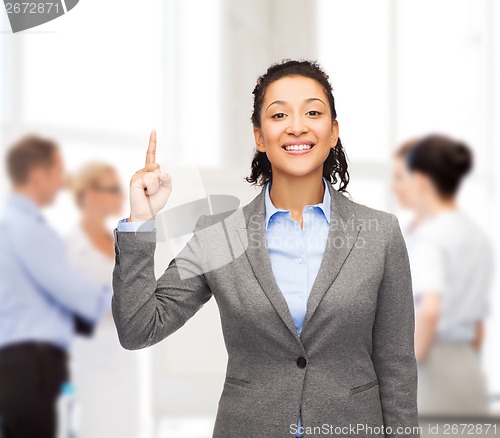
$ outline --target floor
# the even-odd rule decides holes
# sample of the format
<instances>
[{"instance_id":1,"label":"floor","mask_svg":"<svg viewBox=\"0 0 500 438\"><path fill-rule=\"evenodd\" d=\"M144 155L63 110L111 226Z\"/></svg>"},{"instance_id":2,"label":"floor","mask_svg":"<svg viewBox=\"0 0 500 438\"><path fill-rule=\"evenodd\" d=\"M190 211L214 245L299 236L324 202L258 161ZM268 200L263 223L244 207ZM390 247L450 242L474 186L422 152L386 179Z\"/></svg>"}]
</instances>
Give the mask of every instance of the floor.
<instances>
[{"instance_id":1,"label":"floor","mask_svg":"<svg viewBox=\"0 0 500 438\"><path fill-rule=\"evenodd\" d=\"M174 437L191 438L212 438L213 427L215 419L210 417L177 417L173 418L163 418L158 425L158 431L157 438L170 438Z\"/></svg>"}]
</instances>

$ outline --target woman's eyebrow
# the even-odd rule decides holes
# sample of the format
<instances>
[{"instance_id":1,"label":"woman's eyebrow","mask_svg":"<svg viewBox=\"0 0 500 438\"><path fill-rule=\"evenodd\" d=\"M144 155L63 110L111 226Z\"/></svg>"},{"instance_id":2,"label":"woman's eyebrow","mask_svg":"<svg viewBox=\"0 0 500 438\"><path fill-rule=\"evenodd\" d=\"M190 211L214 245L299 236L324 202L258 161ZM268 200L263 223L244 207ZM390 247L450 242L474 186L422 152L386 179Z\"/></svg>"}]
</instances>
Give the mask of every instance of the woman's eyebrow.
<instances>
[{"instance_id":1,"label":"woman's eyebrow","mask_svg":"<svg viewBox=\"0 0 500 438\"><path fill-rule=\"evenodd\" d=\"M275 104L281 104L285 105L286 103L286 102L281 100L277 100L272 102L267 106L266 110L271 106Z\"/></svg>"},{"instance_id":2,"label":"woman's eyebrow","mask_svg":"<svg viewBox=\"0 0 500 438\"><path fill-rule=\"evenodd\" d=\"M305 98L304 102L309 103L313 101L319 101L325 105L326 107L327 105L319 98L314 97L306 99ZM277 100L272 102L271 102L266 109L267 112L267 110L271 105L276 104L280 104L284 105L288 103L287 102L282 100Z\"/></svg>"},{"instance_id":3,"label":"woman's eyebrow","mask_svg":"<svg viewBox=\"0 0 500 438\"><path fill-rule=\"evenodd\" d=\"M321 102L322 103L326 106L327 106L324 101L318 98L310 98L305 100L307 101L305 102L310 103L308 102L316 101L316 100Z\"/></svg>"}]
</instances>

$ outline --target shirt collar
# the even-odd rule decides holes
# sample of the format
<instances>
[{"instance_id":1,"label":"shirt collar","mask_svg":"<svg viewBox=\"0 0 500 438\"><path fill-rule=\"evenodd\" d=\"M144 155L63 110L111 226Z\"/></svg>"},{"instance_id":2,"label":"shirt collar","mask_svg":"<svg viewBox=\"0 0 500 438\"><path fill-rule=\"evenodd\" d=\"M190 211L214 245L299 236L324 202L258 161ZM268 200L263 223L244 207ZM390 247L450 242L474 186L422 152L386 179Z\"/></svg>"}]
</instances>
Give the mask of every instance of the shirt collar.
<instances>
[{"instance_id":1,"label":"shirt collar","mask_svg":"<svg viewBox=\"0 0 500 438\"><path fill-rule=\"evenodd\" d=\"M275 207L270 198L269 192L271 187L271 179L266 183L265 198L265 225L267 230L270 218L277 212L289 212L289 210L280 209ZM330 224L331 202L331 196L327 185L328 183L324 177L322 178L324 185L324 194L322 202L314 205L318 207L322 210L325 217L328 223Z\"/></svg>"},{"instance_id":2,"label":"shirt collar","mask_svg":"<svg viewBox=\"0 0 500 438\"><path fill-rule=\"evenodd\" d=\"M38 205L31 199L27 196L17 192L12 192L8 195L7 202L9 204L18 207L30 215L38 219L43 221L45 219Z\"/></svg>"}]
</instances>

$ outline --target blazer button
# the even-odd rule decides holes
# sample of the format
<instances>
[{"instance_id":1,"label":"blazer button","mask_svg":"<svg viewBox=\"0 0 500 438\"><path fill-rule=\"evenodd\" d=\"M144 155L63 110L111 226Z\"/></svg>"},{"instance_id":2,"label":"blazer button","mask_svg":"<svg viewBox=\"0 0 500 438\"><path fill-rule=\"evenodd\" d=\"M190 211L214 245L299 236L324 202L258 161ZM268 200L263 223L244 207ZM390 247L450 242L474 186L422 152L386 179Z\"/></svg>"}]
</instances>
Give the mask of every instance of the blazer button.
<instances>
[{"instance_id":1,"label":"blazer button","mask_svg":"<svg viewBox=\"0 0 500 438\"><path fill-rule=\"evenodd\" d=\"M298 358L296 362L299 368L305 368L307 364L307 362L306 358L305 358L301 356L301 357Z\"/></svg>"}]
</instances>

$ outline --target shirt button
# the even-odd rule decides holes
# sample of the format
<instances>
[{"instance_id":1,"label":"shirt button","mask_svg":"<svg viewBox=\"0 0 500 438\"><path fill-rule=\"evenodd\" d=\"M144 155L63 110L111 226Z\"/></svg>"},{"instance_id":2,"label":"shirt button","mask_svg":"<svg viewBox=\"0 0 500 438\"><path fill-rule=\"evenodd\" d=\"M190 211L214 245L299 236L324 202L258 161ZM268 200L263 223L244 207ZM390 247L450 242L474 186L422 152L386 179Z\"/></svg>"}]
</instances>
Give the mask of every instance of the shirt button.
<instances>
[{"instance_id":1,"label":"shirt button","mask_svg":"<svg viewBox=\"0 0 500 438\"><path fill-rule=\"evenodd\" d=\"M298 367L303 369L304 368L306 367L307 363L307 362L306 358L305 358L301 356L301 357L298 358L296 362Z\"/></svg>"},{"instance_id":2,"label":"shirt button","mask_svg":"<svg viewBox=\"0 0 500 438\"><path fill-rule=\"evenodd\" d=\"M303 298L304 294L302 293L303 292L299 293L298 297L301 298Z\"/></svg>"},{"instance_id":3,"label":"shirt button","mask_svg":"<svg viewBox=\"0 0 500 438\"><path fill-rule=\"evenodd\" d=\"M313 208L314 207L310 206L309 205L308 210L313 210Z\"/></svg>"},{"instance_id":4,"label":"shirt button","mask_svg":"<svg viewBox=\"0 0 500 438\"><path fill-rule=\"evenodd\" d=\"M302 263L303 262L303 258L298 258L297 261L298 263Z\"/></svg>"}]
</instances>

